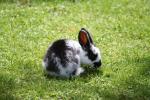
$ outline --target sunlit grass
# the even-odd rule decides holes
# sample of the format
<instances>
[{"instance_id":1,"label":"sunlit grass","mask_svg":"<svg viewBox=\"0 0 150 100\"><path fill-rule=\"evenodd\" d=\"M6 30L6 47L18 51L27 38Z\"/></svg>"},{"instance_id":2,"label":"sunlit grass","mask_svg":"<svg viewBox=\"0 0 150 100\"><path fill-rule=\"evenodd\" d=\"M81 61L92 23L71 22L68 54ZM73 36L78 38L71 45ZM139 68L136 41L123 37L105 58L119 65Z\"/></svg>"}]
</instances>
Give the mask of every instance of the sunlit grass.
<instances>
[{"instance_id":1,"label":"sunlit grass","mask_svg":"<svg viewBox=\"0 0 150 100\"><path fill-rule=\"evenodd\" d=\"M48 1L49 0L41 1L33 1L28 4L20 4L17 2L2 2L3 0L0 3L0 98L3 99L75 99L102 99L106 100L108 99L113 100L117 99L124 100L122 99L148 100L150 97L150 5L149 0L137 0L133 1L127 0L84 0L82 1L78 0L58 1L60 0ZM45 52L49 44L53 41L62 38L73 39L77 39L77 35L81 27L87 28L92 34L95 44L101 49L103 62L102 68L96 71L87 68L87 74L70 80L57 78L48 78L44 75L41 64Z\"/></svg>"}]
</instances>

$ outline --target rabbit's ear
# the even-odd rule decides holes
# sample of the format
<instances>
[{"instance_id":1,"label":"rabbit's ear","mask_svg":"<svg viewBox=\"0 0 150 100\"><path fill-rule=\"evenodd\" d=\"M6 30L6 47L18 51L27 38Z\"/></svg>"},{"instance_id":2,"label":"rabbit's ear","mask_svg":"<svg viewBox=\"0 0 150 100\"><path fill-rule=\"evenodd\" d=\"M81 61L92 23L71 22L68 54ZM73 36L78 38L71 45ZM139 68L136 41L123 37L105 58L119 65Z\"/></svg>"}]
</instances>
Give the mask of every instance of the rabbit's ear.
<instances>
[{"instance_id":1,"label":"rabbit's ear","mask_svg":"<svg viewBox=\"0 0 150 100\"><path fill-rule=\"evenodd\" d=\"M81 29L79 33L78 38L80 45L85 49L91 48L90 47L90 42L91 44L90 39L90 38L87 31L86 31L82 29Z\"/></svg>"},{"instance_id":2,"label":"rabbit's ear","mask_svg":"<svg viewBox=\"0 0 150 100\"><path fill-rule=\"evenodd\" d=\"M89 32L84 28L80 29L83 30L87 33L87 34L89 38L90 44L91 42L93 45L93 40Z\"/></svg>"}]
</instances>

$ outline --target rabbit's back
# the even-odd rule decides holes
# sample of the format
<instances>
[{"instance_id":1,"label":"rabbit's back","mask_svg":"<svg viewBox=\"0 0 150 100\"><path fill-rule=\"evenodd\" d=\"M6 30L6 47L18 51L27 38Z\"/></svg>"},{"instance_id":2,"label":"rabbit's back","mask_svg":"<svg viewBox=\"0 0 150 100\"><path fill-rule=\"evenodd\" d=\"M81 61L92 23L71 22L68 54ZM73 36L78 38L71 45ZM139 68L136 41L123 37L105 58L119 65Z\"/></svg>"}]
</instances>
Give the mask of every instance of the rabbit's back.
<instances>
[{"instance_id":1,"label":"rabbit's back","mask_svg":"<svg viewBox=\"0 0 150 100\"><path fill-rule=\"evenodd\" d=\"M69 75L70 74L74 74L76 70L80 65L80 59L79 55L80 51L80 44L79 46L78 42L72 40L68 40L62 39L63 40L58 40L53 43L48 49L43 62L44 64L45 69L49 72L54 72L52 73L59 74L65 76Z\"/></svg>"}]
</instances>

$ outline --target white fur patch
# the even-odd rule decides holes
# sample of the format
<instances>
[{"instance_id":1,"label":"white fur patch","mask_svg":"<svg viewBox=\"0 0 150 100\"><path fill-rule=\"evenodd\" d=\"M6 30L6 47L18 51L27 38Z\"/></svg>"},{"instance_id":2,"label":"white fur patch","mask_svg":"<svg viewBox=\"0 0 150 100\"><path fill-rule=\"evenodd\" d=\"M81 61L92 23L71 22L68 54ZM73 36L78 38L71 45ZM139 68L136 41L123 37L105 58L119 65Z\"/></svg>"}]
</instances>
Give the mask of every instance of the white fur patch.
<instances>
[{"instance_id":1,"label":"white fur patch","mask_svg":"<svg viewBox=\"0 0 150 100\"><path fill-rule=\"evenodd\" d=\"M80 59L82 64L92 64L92 62L88 57L87 55L86 57L87 53L86 52L82 50L80 53Z\"/></svg>"},{"instance_id":2,"label":"white fur patch","mask_svg":"<svg viewBox=\"0 0 150 100\"><path fill-rule=\"evenodd\" d=\"M46 61L42 61L42 65L44 69L45 71L46 69L46 68L48 65L48 59L46 57Z\"/></svg>"},{"instance_id":3,"label":"white fur patch","mask_svg":"<svg viewBox=\"0 0 150 100\"><path fill-rule=\"evenodd\" d=\"M96 60L93 61L96 62L97 62L101 60L101 56L100 51L98 48L93 45L92 44L91 48L94 54L97 54L98 56Z\"/></svg>"},{"instance_id":4,"label":"white fur patch","mask_svg":"<svg viewBox=\"0 0 150 100\"><path fill-rule=\"evenodd\" d=\"M85 71L84 70L82 67L78 67L80 68L77 68L76 76L78 76Z\"/></svg>"}]
</instances>

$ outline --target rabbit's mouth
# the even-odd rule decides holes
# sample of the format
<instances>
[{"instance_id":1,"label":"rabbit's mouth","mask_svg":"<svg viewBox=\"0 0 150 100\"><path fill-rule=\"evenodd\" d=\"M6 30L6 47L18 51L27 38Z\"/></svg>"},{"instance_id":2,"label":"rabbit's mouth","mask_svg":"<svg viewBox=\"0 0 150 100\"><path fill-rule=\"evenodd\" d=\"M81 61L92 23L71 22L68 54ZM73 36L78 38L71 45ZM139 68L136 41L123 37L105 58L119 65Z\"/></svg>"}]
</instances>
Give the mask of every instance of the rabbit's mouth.
<instances>
[{"instance_id":1,"label":"rabbit's mouth","mask_svg":"<svg viewBox=\"0 0 150 100\"><path fill-rule=\"evenodd\" d=\"M94 68L98 68L102 65L101 60L97 62L94 62Z\"/></svg>"}]
</instances>

